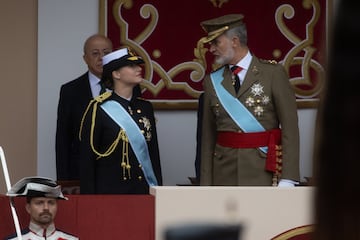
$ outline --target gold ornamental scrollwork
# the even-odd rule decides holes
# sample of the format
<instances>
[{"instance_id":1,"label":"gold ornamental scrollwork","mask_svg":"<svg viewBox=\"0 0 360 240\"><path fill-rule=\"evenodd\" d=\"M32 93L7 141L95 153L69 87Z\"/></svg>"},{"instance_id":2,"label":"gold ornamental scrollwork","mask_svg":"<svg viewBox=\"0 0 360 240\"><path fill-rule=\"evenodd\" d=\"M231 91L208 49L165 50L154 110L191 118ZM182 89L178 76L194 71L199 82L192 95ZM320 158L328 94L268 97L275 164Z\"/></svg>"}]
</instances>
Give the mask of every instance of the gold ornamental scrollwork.
<instances>
[{"instance_id":1,"label":"gold ornamental scrollwork","mask_svg":"<svg viewBox=\"0 0 360 240\"><path fill-rule=\"evenodd\" d=\"M315 96L318 96L322 89L324 84L324 69L322 65L312 57L317 50L314 46L314 29L320 17L321 10L319 2L316 0L305 0L301 3L305 9L312 9L313 13L311 19L304 27L306 28L306 36L304 40L295 35L285 24L283 17L290 19L294 17L295 13L294 8L289 4L284 4L278 7L275 14L275 21L279 30L294 46L288 51L283 59L279 63L283 64L287 72L289 73L291 66L301 66L301 76L291 76L290 81L295 90L296 97L300 99L311 99ZM310 69L314 70L317 76L317 82L311 80ZM299 85L308 86L310 87L305 90L299 87ZM304 52L303 56L299 57L300 52Z\"/></svg>"},{"instance_id":2,"label":"gold ornamental scrollwork","mask_svg":"<svg viewBox=\"0 0 360 240\"><path fill-rule=\"evenodd\" d=\"M283 17L290 19L294 16L295 12L294 8L289 4L280 5L275 12L275 22L280 32L284 35L286 39L294 45L285 55L285 56L279 63L284 65L285 70L289 73L291 67L297 66L301 67L301 76L290 76L289 82L290 81L295 91L299 104L304 100L314 100L314 97L318 96L323 88L325 80L325 72L323 66L316 60L313 57L317 50L314 46L314 29L320 17L321 9L318 0L303 0L302 5L304 9L312 9L313 11L312 17L308 23L303 26L306 28L306 39L301 39L288 28L284 21ZM205 55L208 50L202 45L202 39L200 39L194 52L197 59L195 60L202 64L206 70L206 66ZM316 74L316 81L312 81L310 72L312 69ZM275 58L279 54L280 50L275 49L273 52ZM213 64L212 69L218 68L219 66ZM309 87L305 89L300 87L300 85ZM304 52L303 56L298 56L303 52ZM215 4L217 1L211 1Z\"/></svg>"},{"instance_id":3,"label":"gold ornamental scrollwork","mask_svg":"<svg viewBox=\"0 0 360 240\"><path fill-rule=\"evenodd\" d=\"M187 82L174 82L173 78L183 71L190 71L190 79L194 82L198 82L202 80L205 75L205 70L203 66L204 61L193 61L183 62L178 64L167 71L160 64L150 57L146 50L140 45L149 38L157 26L159 15L157 10L152 4L144 4L140 10L140 16L145 19L150 19L149 23L138 36L131 40L128 35L129 25L123 18L121 15L121 8L131 9L133 5L133 0L119 0L114 3L112 11L114 17L117 24L121 30L120 33L120 41L123 45L127 45L131 48L145 60L145 72L144 78L148 80L142 83L142 87L151 92L155 97L162 90L165 88L171 90L180 90L186 93L193 98L197 98L201 92L192 88ZM161 79L156 83L152 83L153 73L157 73Z\"/></svg>"},{"instance_id":4,"label":"gold ornamental scrollwork","mask_svg":"<svg viewBox=\"0 0 360 240\"><path fill-rule=\"evenodd\" d=\"M145 41L149 39L157 27L159 19L159 14L155 6L147 3L141 6L138 16L149 21L136 37L130 39L128 35L129 28L137 27L128 24L122 16L121 12L122 8L129 9L133 8L134 0L118 0L113 3L111 10L116 23L120 30L120 34L119 38L121 43L130 47L145 60L144 73L144 78L148 80L142 83L143 90L149 91L155 98L163 89L172 90L178 90L184 92L195 99L200 95L201 91L191 87L190 83L197 83L202 81L208 68L206 59L209 49L204 46L203 39L199 39L196 46L193 51L194 59L188 61L177 63L169 69L165 69L155 59L162 54L162 49L156 49L151 55L141 46ZM275 23L280 32L292 45L291 49L284 53L277 49L273 49L273 56L278 59L279 64L283 64L290 77L290 81L295 91L298 102L302 103L310 102L309 106L314 107L311 102L317 102L317 99L323 87L325 79L324 69L321 63L316 60L314 56L318 49L314 46L314 29L319 20L321 13L321 8L318 0L302 0L302 8L312 11L311 19L303 26L306 33L304 39L296 35L285 23L285 18L288 20L294 18L295 12L290 0L287 4L280 4L274 13ZM172 80L182 72L189 72L189 82L177 82ZM100 25L105 26L105 16L101 16L105 11L104 7L106 0L101 0L100 13ZM230 1L224 0L209 0L217 9ZM155 73L161 78L155 82L153 77ZM293 72L291 69L296 67L302 71ZM215 69L220 66L213 64L210 69ZM104 28L102 33L106 33Z\"/></svg>"}]
</instances>

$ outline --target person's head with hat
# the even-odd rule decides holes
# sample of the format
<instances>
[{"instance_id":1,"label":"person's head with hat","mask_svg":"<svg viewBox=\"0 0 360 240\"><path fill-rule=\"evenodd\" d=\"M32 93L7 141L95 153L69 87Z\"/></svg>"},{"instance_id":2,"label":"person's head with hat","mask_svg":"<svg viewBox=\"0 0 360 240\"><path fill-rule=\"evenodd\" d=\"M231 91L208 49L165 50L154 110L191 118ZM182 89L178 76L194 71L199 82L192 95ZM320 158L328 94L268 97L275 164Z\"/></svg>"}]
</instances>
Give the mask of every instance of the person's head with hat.
<instances>
[{"instance_id":1,"label":"person's head with hat","mask_svg":"<svg viewBox=\"0 0 360 240\"><path fill-rule=\"evenodd\" d=\"M101 81L108 89L112 89L116 93L121 96L126 98L130 96L122 96L125 94L131 96L133 88L137 85L141 83L143 79L142 74L142 69L141 64L144 64L144 60L140 57L131 52L129 48L122 48L104 56L102 60L103 64L103 72L102 76Z\"/></svg>"},{"instance_id":2,"label":"person's head with hat","mask_svg":"<svg viewBox=\"0 0 360 240\"><path fill-rule=\"evenodd\" d=\"M210 43L210 51L215 57L215 62L220 65L230 64L234 65L247 54L248 50L247 41L247 31L245 23L243 21L245 15L239 14L230 14L204 21L200 23L203 29L207 32L207 36L202 39L203 43Z\"/></svg>"},{"instance_id":3,"label":"person's head with hat","mask_svg":"<svg viewBox=\"0 0 360 240\"><path fill-rule=\"evenodd\" d=\"M61 191L61 186L59 185L53 180L49 178L41 177L27 177L22 179L12 186L10 190L6 194L7 196L12 197L26 197L26 210L30 216L30 221L46 229L53 222L57 212L57 200L68 200Z\"/></svg>"}]
</instances>

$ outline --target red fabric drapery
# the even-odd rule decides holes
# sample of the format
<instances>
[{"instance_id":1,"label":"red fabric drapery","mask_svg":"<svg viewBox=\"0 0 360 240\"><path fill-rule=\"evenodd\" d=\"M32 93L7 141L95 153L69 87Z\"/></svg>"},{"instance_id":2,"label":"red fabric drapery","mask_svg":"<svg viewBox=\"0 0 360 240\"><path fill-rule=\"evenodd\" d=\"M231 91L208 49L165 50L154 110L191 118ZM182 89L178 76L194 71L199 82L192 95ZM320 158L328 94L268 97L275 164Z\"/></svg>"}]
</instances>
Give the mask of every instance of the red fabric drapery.
<instances>
[{"instance_id":1,"label":"red fabric drapery","mask_svg":"<svg viewBox=\"0 0 360 240\"><path fill-rule=\"evenodd\" d=\"M200 25L201 21L231 13L241 13L245 15L245 19L248 29L248 42L251 52L260 58L274 60L284 65L289 74L291 82L295 89L298 102L311 102L317 99L323 85L323 66L325 57L327 25L326 20L330 13L327 9L328 0L319 0L308 1L300 0L279 0L275 1L261 0L248 1L242 0L183 0L179 1L139 0L100 0L104 13L100 15L100 31L109 36L116 48L124 44L131 47L146 60L145 77L148 82L144 87L143 96L156 104L161 103L186 103L197 102L197 98L202 90L202 78L205 73L212 70L212 56L206 51L207 45L199 46L198 41L206 34Z\"/></svg>"}]
</instances>

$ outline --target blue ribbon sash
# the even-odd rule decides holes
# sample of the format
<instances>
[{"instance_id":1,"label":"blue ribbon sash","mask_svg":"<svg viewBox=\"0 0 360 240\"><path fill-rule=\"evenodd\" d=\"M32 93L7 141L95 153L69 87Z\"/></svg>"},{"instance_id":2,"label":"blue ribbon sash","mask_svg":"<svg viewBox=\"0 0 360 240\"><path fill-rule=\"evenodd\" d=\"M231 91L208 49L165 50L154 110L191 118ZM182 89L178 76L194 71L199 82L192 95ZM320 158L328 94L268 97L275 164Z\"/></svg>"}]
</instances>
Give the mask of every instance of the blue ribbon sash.
<instances>
[{"instance_id":1,"label":"blue ribbon sash","mask_svg":"<svg viewBox=\"0 0 360 240\"><path fill-rule=\"evenodd\" d=\"M211 80L214 87L216 93L222 105L227 112L236 124L241 128L243 132L247 133L248 132L259 132L266 131L264 128L247 108L236 98L231 95L222 85L224 67L210 74ZM267 147L260 147L261 151L267 154Z\"/></svg>"},{"instance_id":2,"label":"blue ribbon sash","mask_svg":"<svg viewBox=\"0 0 360 240\"><path fill-rule=\"evenodd\" d=\"M101 107L122 129L124 129L129 140L130 144L133 149L137 159L142 168L144 175L149 186L158 186L157 180L153 171L148 149L148 146L144 137L140 129L126 110L122 106L122 105L117 102L113 100L109 100L102 104Z\"/></svg>"}]
</instances>

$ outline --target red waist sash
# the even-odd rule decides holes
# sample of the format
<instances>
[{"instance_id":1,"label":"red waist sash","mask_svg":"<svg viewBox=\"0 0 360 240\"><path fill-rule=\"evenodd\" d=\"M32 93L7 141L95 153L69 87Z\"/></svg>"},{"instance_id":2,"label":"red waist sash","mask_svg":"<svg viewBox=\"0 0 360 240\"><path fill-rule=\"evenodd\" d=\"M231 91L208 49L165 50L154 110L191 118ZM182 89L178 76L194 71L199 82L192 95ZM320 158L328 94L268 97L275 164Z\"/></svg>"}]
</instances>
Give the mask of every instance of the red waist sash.
<instances>
[{"instance_id":1,"label":"red waist sash","mask_svg":"<svg viewBox=\"0 0 360 240\"><path fill-rule=\"evenodd\" d=\"M277 172L277 165L280 161L277 161L276 149L276 145L281 145L281 129L273 129L268 131L260 132L253 132L249 133L237 132L229 132L221 131L217 132L217 144L224 147L237 148L249 148L268 147L267 156L265 167L266 170L273 172Z\"/></svg>"}]
</instances>

